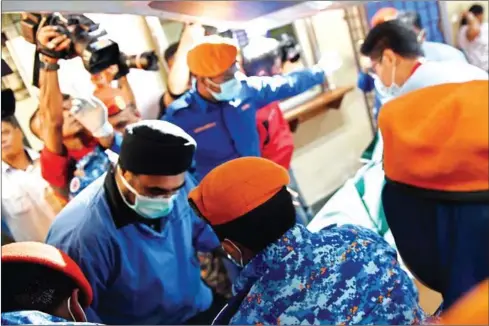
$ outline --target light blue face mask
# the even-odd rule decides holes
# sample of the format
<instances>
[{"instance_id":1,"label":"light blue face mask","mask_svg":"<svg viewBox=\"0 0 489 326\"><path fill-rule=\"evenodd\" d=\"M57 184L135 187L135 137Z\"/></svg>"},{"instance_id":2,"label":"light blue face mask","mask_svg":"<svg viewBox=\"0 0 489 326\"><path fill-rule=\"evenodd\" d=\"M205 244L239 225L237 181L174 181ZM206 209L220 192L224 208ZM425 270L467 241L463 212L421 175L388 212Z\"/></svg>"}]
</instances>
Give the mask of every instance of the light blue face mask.
<instances>
[{"instance_id":1,"label":"light blue face mask","mask_svg":"<svg viewBox=\"0 0 489 326\"><path fill-rule=\"evenodd\" d=\"M237 98L241 91L242 87L241 83L238 79L234 78L221 84L217 84L212 81L208 78L208 82L215 87L219 87L221 89L221 93L216 93L208 88L208 90L217 101L230 101Z\"/></svg>"},{"instance_id":2,"label":"light blue face mask","mask_svg":"<svg viewBox=\"0 0 489 326\"><path fill-rule=\"evenodd\" d=\"M176 195L166 198L155 198L143 196L137 193L137 192L125 179L121 174L121 180L125 187L131 192L135 195L135 204L130 204L125 198L121 193L121 195L125 203L132 209L141 216L145 218L152 219L157 219L169 215L173 208Z\"/></svg>"},{"instance_id":3,"label":"light blue face mask","mask_svg":"<svg viewBox=\"0 0 489 326\"><path fill-rule=\"evenodd\" d=\"M385 86L381 81L381 87L380 91L384 94L389 98L393 98L398 96L401 92L401 88L400 86L396 84L395 80L396 70L396 66L394 61L394 65L392 70L391 79L391 84L389 87Z\"/></svg>"}]
</instances>

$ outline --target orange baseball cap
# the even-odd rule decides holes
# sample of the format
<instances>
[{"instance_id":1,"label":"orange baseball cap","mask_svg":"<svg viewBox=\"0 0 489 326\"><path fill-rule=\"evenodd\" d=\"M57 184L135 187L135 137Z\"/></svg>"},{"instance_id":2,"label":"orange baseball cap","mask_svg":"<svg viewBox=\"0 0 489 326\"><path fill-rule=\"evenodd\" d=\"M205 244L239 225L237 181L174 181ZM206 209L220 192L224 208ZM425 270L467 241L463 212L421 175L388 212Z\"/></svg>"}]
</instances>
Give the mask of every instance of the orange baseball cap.
<instances>
[{"instance_id":1,"label":"orange baseball cap","mask_svg":"<svg viewBox=\"0 0 489 326\"><path fill-rule=\"evenodd\" d=\"M441 324L446 325L489 325L489 280L485 280L459 300L442 316Z\"/></svg>"},{"instance_id":2,"label":"orange baseball cap","mask_svg":"<svg viewBox=\"0 0 489 326\"><path fill-rule=\"evenodd\" d=\"M375 13L370 22L370 24L372 28L384 22L391 20L396 19L399 13L397 9L390 7L385 7L387 8L382 8Z\"/></svg>"},{"instance_id":3,"label":"orange baseball cap","mask_svg":"<svg viewBox=\"0 0 489 326\"><path fill-rule=\"evenodd\" d=\"M489 190L489 101L488 97L489 89L489 81L470 81L472 82L446 84L424 88L404 95L385 104L380 112L379 124L384 144L384 166L386 177L393 181L428 190L455 192L476 192Z\"/></svg>"},{"instance_id":4,"label":"orange baseball cap","mask_svg":"<svg viewBox=\"0 0 489 326\"><path fill-rule=\"evenodd\" d=\"M215 35L204 37L201 42L200 42L189 51L187 57L187 62L190 72L195 76L212 78L221 75L235 63L237 59L238 49L230 39Z\"/></svg>"},{"instance_id":5,"label":"orange baseball cap","mask_svg":"<svg viewBox=\"0 0 489 326\"><path fill-rule=\"evenodd\" d=\"M220 225L228 223L235 220L263 204L276 195L284 186L288 185L290 180L287 170L272 161L258 157L243 157L225 163L219 166L206 175L199 185L189 193L189 200L201 216L207 220L211 225Z\"/></svg>"},{"instance_id":6,"label":"orange baseball cap","mask_svg":"<svg viewBox=\"0 0 489 326\"><path fill-rule=\"evenodd\" d=\"M15 263L30 263L44 266L62 273L71 278L78 287L83 295L81 298L83 300L82 304L86 307L91 305L93 298L93 294L91 286L78 265L66 254L62 251L50 245L38 242L18 242L2 246L1 254L2 264Z\"/></svg>"}]
</instances>

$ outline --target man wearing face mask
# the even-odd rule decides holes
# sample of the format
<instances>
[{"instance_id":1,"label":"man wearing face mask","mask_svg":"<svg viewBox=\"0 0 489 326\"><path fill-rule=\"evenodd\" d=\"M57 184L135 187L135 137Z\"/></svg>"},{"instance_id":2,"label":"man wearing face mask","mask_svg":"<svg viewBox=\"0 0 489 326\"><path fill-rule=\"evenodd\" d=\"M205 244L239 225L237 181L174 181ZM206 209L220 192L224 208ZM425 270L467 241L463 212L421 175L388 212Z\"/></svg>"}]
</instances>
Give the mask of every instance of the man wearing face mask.
<instances>
[{"instance_id":1,"label":"man wearing face mask","mask_svg":"<svg viewBox=\"0 0 489 326\"><path fill-rule=\"evenodd\" d=\"M2 304L1 325L39 325L44 324L57 325L81 325L88 324L83 310L92 303L92 288L77 264L63 252L50 245L37 242L19 242L2 246Z\"/></svg>"},{"instance_id":2,"label":"man wearing face mask","mask_svg":"<svg viewBox=\"0 0 489 326\"><path fill-rule=\"evenodd\" d=\"M89 320L111 324L178 324L189 323L206 324L222 307L225 301L210 290L201 279L196 251L210 252L219 247L219 242L210 228L193 214L187 203L187 193L196 185L187 171L191 164L196 146L195 141L180 128L167 122L156 120L144 120L126 127L118 164L104 176L94 182L79 195L61 212L48 233L47 242L67 252L80 266L93 288L94 300L87 314Z\"/></svg>"},{"instance_id":3,"label":"man wearing face mask","mask_svg":"<svg viewBox=\"0 0 489 326\"><path fill-rule=\"evenodd\" d=\"M369 32L360 50L361 54L370 58L374 71L383 85L383 92L392 98L396 97L420 88L447 83L456 83L474 80L487 80L488 76L486 72L474 66L462 61L443 61L437 62L424 59L421 45L418 40L418 35L411 27L399 20L391 20L378 25Z\"/></svg>"},{"instance_id":4,"label":"man wearing face mask","mask_svg":"<svg viewBox=\"0 0 489 326\"><path fill-rule=\"evenodd\" d=\"M244 268L233 285L236 295L214 321L216 325L233 324L244 325L317 325L364 324L388 324L405 325L423 322L424 314L418 303L418 295L414 284L400 266L394 249L377 234L365 228L349 225L338 226L332 225L318 233L312 233L303 226L295 223L295 213L291 197L286 187L289 181L287 170L273 162L262 158L246 157L229 161L211 171L189 195L190 206L212 226L225 250L236 264Z\"/></svg>"},{"instance_id":5,"label":"man wearing face mask","mask_svg":"<svg viewBox=\"0 0 489 326\"><path fill-rule=\"evenodd\" d=\"M310 69L294 72L289 74L270 77L252 77L246 78L239 70L237 62L238 49L231 40L218 36L206 36L188 52L187 61L191 74L195 77L196 82L192 89L170 105L163 119L178 125L194 137L199 145L195 156L196 170L196 177L200 179L216 166L235 158L247 156L260 156L260 145L256 125L256 113L258 109L270 103L300 94L311 88L324 82L325 76L323 68L318 65Z\"/></svg>"}]
</instances>

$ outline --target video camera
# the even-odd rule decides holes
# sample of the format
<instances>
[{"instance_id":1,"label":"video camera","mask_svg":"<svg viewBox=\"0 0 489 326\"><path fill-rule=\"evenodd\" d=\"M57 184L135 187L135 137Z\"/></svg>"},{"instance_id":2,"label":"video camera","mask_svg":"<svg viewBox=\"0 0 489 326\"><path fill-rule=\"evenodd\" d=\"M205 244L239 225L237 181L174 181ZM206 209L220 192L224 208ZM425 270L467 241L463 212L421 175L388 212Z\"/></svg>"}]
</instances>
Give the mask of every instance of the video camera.
<instances>
[{"instance_id":1,"label":"video camera","mask_svg":"<svg viewBox=\"0 0 489 326\"><path fill-rule=\"evenodd\" d=\"M60 52L38 46L39 52L48 56L60 59L70 59L80 55L83 62L85 69L92 74L98 73L119 62L119 49L118 44L105 37L108 34L94 22L86 16L77 14L69 15L63 15L59 13L55 13L47 15L43 15L35 13L25 13L22 15L21 26L22 34L27 41L37 46L37 32L40 27L47 26L56 26L59 32L69 37L72 40L70 48Z\"/></svg>"},{"instance_id":2,"label":"video camera","mask_svg":"<svg viewBox=\"0 0 489 326\"><path fill-rule=\"evenodd\" d=\"M22 13L21 28L22 36L30 43L35 44L39 52L48 56L61 59L70 59L78 56L82 59L85 69L91 74L95 74L99 73L113 65L119 65L124 62L129 69L133 68L147 70L158 70L158 58L154 51L146 52L136 55L127 55L120 52L118 44L107 37L107 32L85 15L77 14L64 15L59 13L54 13L46 15L42 15L37 13ZM71 40L71 45L69 49L61 52L57 52L47 48L39 47L37 43L37 33L40 27L47 26L56 26L59 32L68 36ZM35 73L34 83L37 87L38 72L38 68L35 68L34 75ZM34 67L40 66L35 62ZM35 60L38 60L37 53Z\"/></svg>"}]
</instances>

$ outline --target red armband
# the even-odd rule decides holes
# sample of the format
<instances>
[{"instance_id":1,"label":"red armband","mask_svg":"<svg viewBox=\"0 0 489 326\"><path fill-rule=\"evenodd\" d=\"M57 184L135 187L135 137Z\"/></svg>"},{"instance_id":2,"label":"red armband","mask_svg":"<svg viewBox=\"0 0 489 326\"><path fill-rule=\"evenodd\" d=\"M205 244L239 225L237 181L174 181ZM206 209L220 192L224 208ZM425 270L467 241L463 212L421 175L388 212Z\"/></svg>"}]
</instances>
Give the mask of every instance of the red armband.
<instances>
[{"instance_id":1,"label":"red armband","mask_svg":"<svg viewBox=\"0 0 489 326\"><path fill-rule=\"evenodd\" d=\"M53 153L44 147L40 155L40 160L42 177L48 182L51 186L59 188L66 188L68 184L69 170L71 158L70 157L57 154Z\"/></svg>"}]
</instances>

